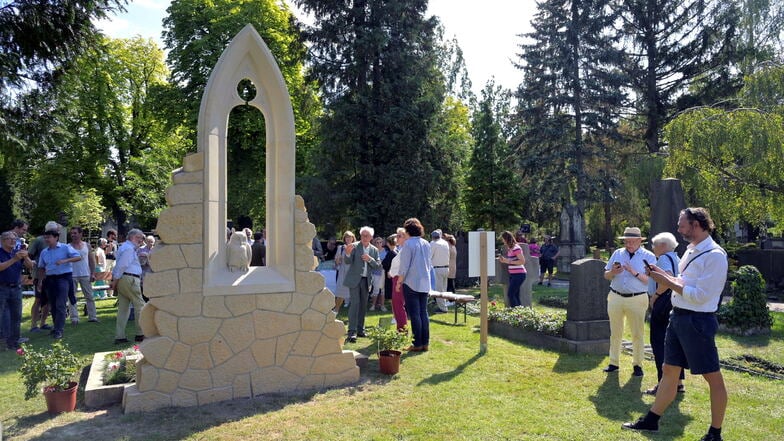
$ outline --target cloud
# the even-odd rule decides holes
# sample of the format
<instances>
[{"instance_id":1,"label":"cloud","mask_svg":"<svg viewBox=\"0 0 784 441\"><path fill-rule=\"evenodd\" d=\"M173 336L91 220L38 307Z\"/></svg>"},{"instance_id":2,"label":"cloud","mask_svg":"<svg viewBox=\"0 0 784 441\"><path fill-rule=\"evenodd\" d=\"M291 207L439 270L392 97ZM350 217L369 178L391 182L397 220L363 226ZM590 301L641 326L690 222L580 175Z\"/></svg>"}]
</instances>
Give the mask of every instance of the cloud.
<instances>
[{"instance_id":1,"label":"cloud","mask_svg":"<svg viewBox=\"0 0 784 441\"><path fill-rule=\"evenodd\" d=\"M100 20L95 22L96 27L108 36L117 37L124 36L128 31L130 27L130 21L116 16L109 19Z\"/></svg>"},{"instance_id":2,"label":"cloud","mask_svg":"<svg viewBox=\"0 0 784 441\"><path fill-rule=\"evenodd\" d=\"M135 5L142 8L160 10L165 10L170 5L171 1L169 0L136 0L132 3Z\"/></svg>"}]
</instances>

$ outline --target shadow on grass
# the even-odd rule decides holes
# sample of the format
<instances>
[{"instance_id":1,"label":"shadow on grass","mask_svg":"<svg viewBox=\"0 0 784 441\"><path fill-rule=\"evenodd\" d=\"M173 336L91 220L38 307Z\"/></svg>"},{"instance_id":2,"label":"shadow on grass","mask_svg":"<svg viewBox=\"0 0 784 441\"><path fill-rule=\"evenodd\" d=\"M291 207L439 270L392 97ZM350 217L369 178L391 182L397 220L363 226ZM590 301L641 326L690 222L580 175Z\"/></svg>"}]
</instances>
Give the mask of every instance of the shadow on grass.
<instances>
[{"instance_id":1,"label":"shadow on grass","mask_svg":"<svg viewBox=\"0 0 784 441\"><path fill-rule=\"evenodd\" d=\"M630 377L624 385L620 385L622 375L617 372L606 375L604 382L598 388L595 394L587 397L595 406L597 414L609 420L616 421L620 424L629 421L636 421L638 417L646 414L650 408L652 403L645 403L641 389L643 377ZM693 418L687 415L682 414L678 406L684 394L678 394L667 410L663 418L666 422L666 431L662 432L661 421L659 434L641 432L641 435L651 438L674 439L680 439L686 426Z\"/></svg>"},{"instance_id":2,"label":"shadow on grass","mask_svg":"<svg viewBox=\"0 0 784 441\"><path fill-rule=\"evenodd\" d=\"M318 392L297 394L271 394L250 399L228 401L190 408L185 411L181 408L164 408L151 412L123 415L120 404L96 411L81 409L87 417L75 422L61 424L39 433L31 432L38 427L45 426L51 417L45 412L20 418L14 426L8 428L6 435L12 437L25 437L32 440L55 440L112 439L153 441L160 440L182 439L223 424L263 414L276 412L289 406L310 402ZM160 427L165 427L166 431L162 432ZM66 415L58 418L71 418Z\"/></svg>"},{"instance_id":3,"label":"shadow on grass","mask_svg":"<svg viewBox=\"0 0 784 441\"><path fill-rule=\"evenodd\" d=\"M476 362L482 355L481 353L477 353L469 359L454 368L453 370L432 375L420 381L416 386L421 386L426 384L435 385L445 382L450 381L460 374L469 366Z\"/></svg>"},{"instance_id":4,"label":"shadow on grass","mask_svg":"<svg viewBox=\"0 0 784 441\"><path fill-rule=\"evenodd\" d=\"M567 373L591 371L597 368L604 359L604 355L583 354L565 353L561 353L553 367L553 373Z\"/></svg>"}]
</instances>

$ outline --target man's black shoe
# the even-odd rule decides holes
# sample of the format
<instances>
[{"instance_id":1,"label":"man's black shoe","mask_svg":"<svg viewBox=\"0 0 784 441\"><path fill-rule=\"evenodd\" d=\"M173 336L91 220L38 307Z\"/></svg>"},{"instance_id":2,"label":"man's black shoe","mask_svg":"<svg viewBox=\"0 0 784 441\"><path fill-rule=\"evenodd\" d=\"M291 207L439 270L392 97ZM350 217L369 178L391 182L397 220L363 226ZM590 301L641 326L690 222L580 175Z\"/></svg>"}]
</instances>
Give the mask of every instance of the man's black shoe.
<instances>
[{"instance_id":1,"label":"man's black shoe","mask_svg":"<svg viewBox=\"0 0 784 441\"><path fill-rule=\"evenodd\" d=\"M607 373L615 372L619 370L619 367L615 365L611 364L602 370Z\"/></svg>"},{"instance_id":2,"label":"man's black shoe","mask_svg":"<svg viewBox=\"0 0 784 441\"><path fill-rule=\"evenodd\" d=\"M709 433L708 433L703 437L702 437L700 441L723 441L723 439L720 435L716 435Z\"/></svg>"},{"instance_id":3,"label":"man's black shoe","mask_svg":"<svg viewBox=\"0 0 784 441\"><path fill-rule=\"evenodd\" d=\"M129 343L129 340L127 338L124 338L120 339L116 339L114 340L114 344L118 344Z\"/></svg>"},{"instance_id":4,"label":"man's black shoe","mask_svg":"<svg viewBox=\"0 0 784 441\"><path fill-rule=\"evenodd\" d=\"M348 336L346 340L346 342L351 343L356 343L357 341L357 340L356 336Z\"/></svg>"},{"instance_id":5,"label":"man's black shoe","mask_svg":"<svg viewBox=\"0 0 784 441\"><path fill-rule=\"evenodd\" d=\"M143 335L136 335L134 340L136 341L134 342L142 342L144 340L145 336Z\"/></svg>"},{"instance_id":6,"label":"man's black shoe","mask_svg":"<svg viewBox=\"0 0 784 441\"><path fill-rule=\"evenodd\" d=\"M638 377L642 377L644 374L642 368L639 366L635 365L633 368L633 376Z\"/></svg>"},{"instance_id":7,"label":"man's black shoe","mask_svg":"<svg viewBox=\"0 0 784 441\"><path fill-rule=\"evenodd\" d=\"M632 423L633 422L622 423L622 429L653 432L658 432L658 423L651 423L645 420L645 416L639 418L636 422Z\"/></svg>"},{"instance_id":8,"label":"man's black shoe","mask_svg":"<svg viewBox=\"0 0 784 441\"><path fill-rule=\"evenodd\" d=\"M366 332L359 332L357 335L357 337L365 338L368 336L364 333Z\"/></svg>"}]
</instances>

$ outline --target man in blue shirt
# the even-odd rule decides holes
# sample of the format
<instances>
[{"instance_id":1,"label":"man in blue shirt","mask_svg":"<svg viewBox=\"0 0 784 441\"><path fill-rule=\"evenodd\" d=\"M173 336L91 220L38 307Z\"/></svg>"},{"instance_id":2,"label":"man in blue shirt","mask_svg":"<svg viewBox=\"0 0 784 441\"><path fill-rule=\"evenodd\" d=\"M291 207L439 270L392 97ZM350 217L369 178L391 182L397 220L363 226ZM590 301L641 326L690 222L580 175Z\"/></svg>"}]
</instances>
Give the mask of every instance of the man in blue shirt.
<instances>
[{"instance_id":1,"label":"man in blue shirt","mask_svg":"<svg viewBox=\"0 0 784 441\"><path fill-rule=\"evenodd\" d=\"M1 247L0 245L0 317L7 317L8 317L7 334L5 334L7 347L11 349L17 349L19 345L22 310L22 294L21 287L22 261L28 269L32 269L33 263L29 258L26 249L15 250L18 237L12 230L0 234ZM7 316L4 313L7 309L9 313Z\"/></svg>"},{"instance_id":2,"label":"man in blue shirt","mask_svg":"<svg viewBox=\"0 0 784 441\"><path fill-rule=\"evenodd\" d=\"M28 224L26 221L19 219L15 219L12 225L12 232L16 234L16 243L13 249L14 254L26 246L24 237L28 229ZM0 339L8 338L10 331L10 327L11 319L10 314L11 310L8 307L0 312Z\"/></svg>"},{"instance_id":3,"label":"man in blue shirt","mask_svg":"<svg viewBox=\"0 0 784 441\"><path fill-rule=\"evenodd\" d=\"M43 283L52 315L54 324L52 335L54 339L62 339L67 310L66 305L67 299L72 282L72 263L82 260L80 254L69 245L58 242L60 232L53 230L49 230L44 233L44 240L47 247L40 254L38 262L38 279L44 281L38 283Z\"/></svg>"}]
</instances>

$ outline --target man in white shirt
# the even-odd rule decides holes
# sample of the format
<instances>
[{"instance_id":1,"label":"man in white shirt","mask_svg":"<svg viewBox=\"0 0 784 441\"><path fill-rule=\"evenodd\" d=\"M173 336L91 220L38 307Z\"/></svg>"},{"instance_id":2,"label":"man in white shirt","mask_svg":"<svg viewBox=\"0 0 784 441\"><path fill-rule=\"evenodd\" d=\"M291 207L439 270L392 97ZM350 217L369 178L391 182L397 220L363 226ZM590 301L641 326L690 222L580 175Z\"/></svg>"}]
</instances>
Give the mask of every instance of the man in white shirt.
<instances>
[{"instance_id":1,"label":"man in white shirt","mask_svg":"<svg viewBox=\"0 0 784 441\"><path fill-rule=\"evenodd\" d=\"M721 301L721 295L726 281L728 265L726 252L709 236L715 225L705 208L688 208L681 211L678 221L678 231L690 244L679 265L679 276L671 276L656 266L652 266L650 275L659 285L671 289L673 309L666 333L663 376L657 392L655 401L649 412L635 421L622 424L623 429L657 432L659 419L675 397L679 375L682 369L689 368L694 375L702 375L709 385L711 408L711 426L701 441L722 441L721 430L728 400L726 388L720 370L718 353L715 343L715 335L718 328L718 322L715 313Z\"/></svg>"},{"instance_id":2,"label":"man in white shirt","mask_svg":"<svg viewBox=\"0 0 784 441\"><path fill-rule=\"evenodd\" d=\"M437 229L431 233L431 260L435 277L435 291L443 292L447 291L447 287L449 270L449 244L443 239L441 230ZM442 298L436 298L438 312L448 312L446 300Z\"/></svg>"},{"instance_id":3,"label":"man in white shirt","mask_svg":"<svg viewBox=\"0 0 784 441\"><path fill-rule=\"evenodd\" d=\"M639 377L643 376L642 364L644 353L644 326L645 316L648 306L647 286L648 278L645 272L645 262L655 262L655 255L641 246L644 239L639 228L635 227L628 227L620 237L624 242L624 247L616 250L609 259L605 269L604 278L610 281L610 291L607 298L607 307L611 333L610 338L609 365L603 370L608 373L616 372L619 368L620 352L625 320L628 320L632 336L633 356L633 375Z\"/></svg>"},{"instance_id":4,"label":"man in white shirt","mask_svg":"<svg viewBox=\"0 0 784 441\"><path fill-rule=\"evenodd\" d=\"M118 308L116 324L115 344L128 343L125 330L130 314L130 304L133 304L137 319L135 320L136 332L135 341L139 342L143 341L144 336L139 324L140 322L139 316L145 303L141 294L141 282L142 268L136 250L144 243L145 235L140 229L133 229L128 232L126 241L121 245L116 254L116 262L112 274L113 278L111 286L118 298Z\"/></svg>"}]
</instances>

